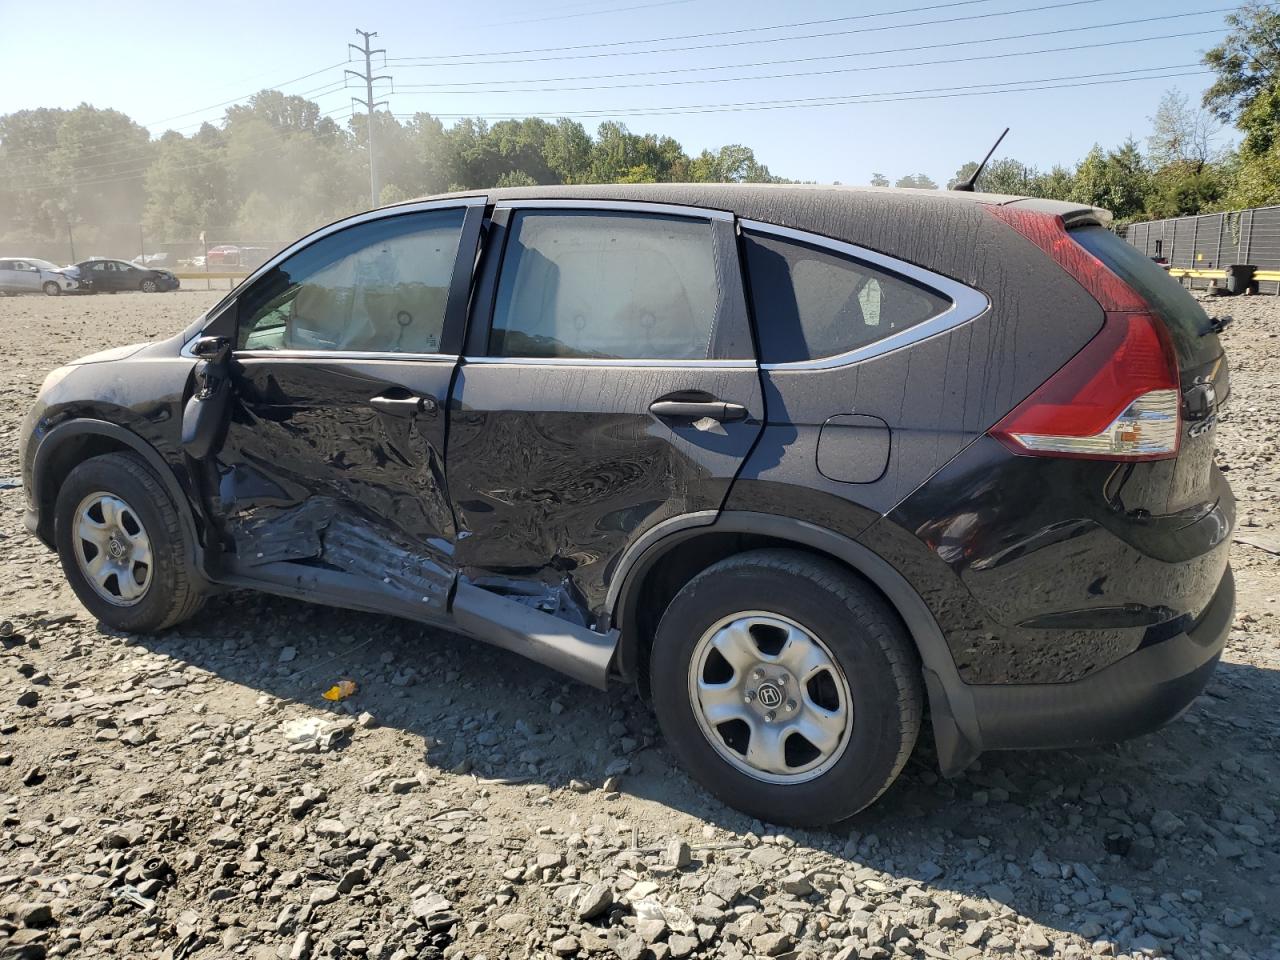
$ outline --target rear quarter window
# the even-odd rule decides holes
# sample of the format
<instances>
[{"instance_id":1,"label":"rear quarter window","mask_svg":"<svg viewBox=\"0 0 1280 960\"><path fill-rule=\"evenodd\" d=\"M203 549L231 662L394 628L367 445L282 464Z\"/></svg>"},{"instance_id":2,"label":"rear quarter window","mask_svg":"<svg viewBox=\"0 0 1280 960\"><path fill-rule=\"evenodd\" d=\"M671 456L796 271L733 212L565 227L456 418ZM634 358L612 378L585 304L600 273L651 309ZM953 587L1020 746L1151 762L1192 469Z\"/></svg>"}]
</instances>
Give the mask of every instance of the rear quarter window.
<instances>
[{"instance_id":1,"label":"rear quarter window","mask_svg":"<svg viewBox=\"0 0 1280 960\"><path fill-rule=\"evenodd\" d=\"M1183 367L1194 366L1214 361L1222 352L1210 319L1197 300L1161 267L1132 245L1103 226L1087 226L1071 230L1070 236L1103 263L1147 301L1168 327Z\"/></svg>"},{"instance_id":2,"label":"rear quarter window","mask_svg":"<svg viewBox=\"0 0 1280 960\"><path fill-rule=\"evenodd\" d=\"M934 318L953 306L950 299L907 279L845 255L815 245L745 229L742 236L746 268L762 363L780 363L821 359L846 354Z\"/></svg>"}]
</instances>

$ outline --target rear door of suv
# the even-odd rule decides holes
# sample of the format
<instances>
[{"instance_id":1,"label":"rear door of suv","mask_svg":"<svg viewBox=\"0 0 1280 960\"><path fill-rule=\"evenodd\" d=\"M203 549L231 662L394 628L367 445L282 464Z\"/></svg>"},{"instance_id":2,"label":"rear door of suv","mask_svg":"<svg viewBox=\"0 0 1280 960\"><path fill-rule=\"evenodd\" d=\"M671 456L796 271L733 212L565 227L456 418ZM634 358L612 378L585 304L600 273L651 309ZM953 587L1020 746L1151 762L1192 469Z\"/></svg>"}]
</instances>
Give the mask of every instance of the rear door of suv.
<instances>
[{"instance_id":1,"label":"rear door of suv","mask_svg":"<svg viewBox=\"0 0 1280 960\"><path fill-rule=\"evenodd\" d=\"M467 581L589 627L603 613L611 575L624 549L660 523L711 523L761 429L763 402L736 251L733 216L724 212L645 203L528 200L499 203L493 211L471 314L466 350L450 400L447 477L459 530L456 561Z\"/></svg>"}]
</instances>

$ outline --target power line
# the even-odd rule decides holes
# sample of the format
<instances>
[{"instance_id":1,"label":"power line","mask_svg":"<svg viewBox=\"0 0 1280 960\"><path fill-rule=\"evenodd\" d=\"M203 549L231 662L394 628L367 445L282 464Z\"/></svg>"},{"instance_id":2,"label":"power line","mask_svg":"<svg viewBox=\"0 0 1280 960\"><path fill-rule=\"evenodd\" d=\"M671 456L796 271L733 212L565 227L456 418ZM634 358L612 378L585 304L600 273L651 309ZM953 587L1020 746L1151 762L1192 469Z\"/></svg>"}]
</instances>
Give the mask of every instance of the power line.
<instances>
[{"instance_id":1,"label":"power line","mask_svg":"<svg viewBox=\"0 0 1280 960\"><path fill-rule=\"evenodd\" d=\"M467 59L473 66L647 55L661 53L682 52L825 38L972 21L1093 4L1105 0L1063 0L1054 3L1012 10L969 15L807 34L789 37L776 37L644 50L610 50L599 53L498 60L481 58L553 51L600 48L717 36L725 36L766 30L787 29L815 24L858 20L887 15L891 12L864 14L818 21L660 38L580 45L496 52L479 51L468 54L450 54L447 59ZM450 65L442 63L404 63L411 59L417 61L433 58L395 58L390 62L398 62L406 66L437 67ZM958 0L952 3L916 9L923 10L987 2L991 0ZM910 10L898 10L891 13L906 13Z\"/></svg>"},{"instance_id":2,"label":"power line","mask_svg":"<svg viewBox=\"0 0 1280 960\"><path fill-rule=\"evenodd\" d=\"M1200 63L1157 67L1055 78L1038 78L998 83L940 87L912 90L818 97L638 108L576 110L519 114L518 117L553 119L579 117L597 117L654 116L800 108L816 106L854 105L924 99L943 99L955 97L1081 87L1159 79L1170 79L1189 76L1201 76L1211 72L1203 68L1185 72L1107 80L1064 83L1056 82L1089 77L1108 77L1140 72L1179 69L1184 66L1201 67ZM514 114L430 114L437 119L471 118L489 120L516 119ZM1009 86L1003 90L977 90L978 87ZM408 114L395 114L400 118L415 116ZM1012 86L1015 84L1038 84L1034 86Z\"/></svg>"},{"instance_id":3,"label":"power line","mask_svg":"<svg viewBox=\"0 0 1280 960\"><path fill-rule=\"evenodd\" d=\"M431 84L399 84L399 90L421 89L447 93L471 92L453 88L465 88L512 83L542 83L655 76L821 62L973 45L1036 38L1205 15L1222 11L1211 10L1154 17L1142 18L1024 33L873 50L798 58L786 58L725 65L710 65L656 70L517 80L492 80ZM1203 31L1185 32L1061 48L1061 51L1202 35ZM955 60L926 61L918 64L892 64L857 69L881 69L968 61L974 57ZM618 89L622 86L603 86L565 89ZM775 76L797 76L818 75L824 72L783 74ZM556 88L539 88L522 92L546 92ZM990 57L1024 55L1019 53L995 54ZM774 77L762 76L740 79L770 79ZM485 90L479 92L505 92Z\"/></svg>"},{"instance_id":4,"label":"power line","mask_svg":"<svg viewBox=\"0 0 1280 960\"><path fill-rule=\"evenodd\" d=\"M978 55L969 57L887 64L751 76L635 84L576 87L566 87L453 91L401 91L411 96L432 93L461 94L500 94L629 89L796 78L873 71L965 63L1067 52L1131 44L1148 41L1201 35L1202 31L1190 31L1177 34L1075 45L1035 50Z\"/></svg>"},{"instance_id":5,"label":"power line","mask_svg":"<svg viewBox=\"0 0 1280 960\"><path fill-rule=\"evenodd\" d=\"M257 95L265 89L275 89L319 75L342 66L346 61L341 61L320 69L283 82L259 89L253 93L223 101L205 107L142 124L145 127L155 126L175 119L179 119L196 114L243 101Z\"/></svg>"},{"instance_id":6,"label":"power line","mask_svg":"<svg viewBox=\"0 0 1280 960\"><path fill-rule=\"evenodd\" d=\"M696 0L657 0L657 2L645 3L610 9L594 10L524 19L500 21L485 25L490 27L519 25L529 23L541 23L549 21L571 19L594 16L601 16L652 8L687 4Z\"/></svg>"}]
</instances>

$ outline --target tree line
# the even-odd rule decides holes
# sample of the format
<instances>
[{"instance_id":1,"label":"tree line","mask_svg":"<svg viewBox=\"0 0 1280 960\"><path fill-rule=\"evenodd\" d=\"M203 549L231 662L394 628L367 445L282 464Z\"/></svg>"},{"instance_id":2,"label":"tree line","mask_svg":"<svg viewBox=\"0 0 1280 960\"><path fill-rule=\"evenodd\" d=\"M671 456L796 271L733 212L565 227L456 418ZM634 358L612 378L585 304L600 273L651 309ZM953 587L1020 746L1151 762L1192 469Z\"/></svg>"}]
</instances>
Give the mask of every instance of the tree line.
<instances>
[{"instance_id":1,"label":"tree line","mask_svg":"<svg viewBox=\"0 0 1280 960\"><path fill-rule=\"evenodd\" d=\"M136 244L139 227L153 243L198 237L288 239L325 222L369 207L367 119L360 115L341 127L312 101L266 89L242 104L228 108L220 125L206 123L188 137L170 130L152 141L146 129L121 112L82 105L74 109L29 109L0 117L0 220L0 244L8 238L54 238L78 230L82 247L105 241L122 233ZM437 118L422 112L403 122L388 113L377 113L373 122L382 204L453 190L555 183L670 182L780 182L746 145L732 144L690 156L676 139L658 134L635 134L621 123L603 122L593 134L575 120L516 119L493 123L468 118L447 127Z\"/></svg>"},{"instance_id":2,"label":"tree line","mask_svg":"<svg viewBox=\"0 0 1280 960\"><path fill-rule=\"evenodd\" d=\"M360 115L340 124L307 99L267 89L187 136L170 130L157 138L122 112L83 104L73 109L35 109L0 115L0 246L55 241L77 230L82 245L137 245L139 232L155 243L197 238L282 240L368 206L367 119ZM1229 33L1204 59L1216 77L1199 105L1170 90L1155 109L1145 147L1132 138L1111 149L1096 144L1077 164L1041 170L1008 157L992 161L977 180L977 190L1070 200L1111 209L1118 223L1280 202L1280 12L1253 0L1226 17ZM656 182L786 182L758 160L751 146L733 144L692 155L670 135L632 132L620 122L603 122L593 133L573 119L462 120L449 126L426 112L404 120L384 112L373 117L382 204L449 190L555 183ZM1222 124L1234 124L1242 138L1233 150L1214 146ZM892 185L930 189L940 185L923 173L900 176ZM952 182L968 177L976 163L959 167ZM871 184L889 186L890 178L876 172Z\"/></svg>"}]
</instances>

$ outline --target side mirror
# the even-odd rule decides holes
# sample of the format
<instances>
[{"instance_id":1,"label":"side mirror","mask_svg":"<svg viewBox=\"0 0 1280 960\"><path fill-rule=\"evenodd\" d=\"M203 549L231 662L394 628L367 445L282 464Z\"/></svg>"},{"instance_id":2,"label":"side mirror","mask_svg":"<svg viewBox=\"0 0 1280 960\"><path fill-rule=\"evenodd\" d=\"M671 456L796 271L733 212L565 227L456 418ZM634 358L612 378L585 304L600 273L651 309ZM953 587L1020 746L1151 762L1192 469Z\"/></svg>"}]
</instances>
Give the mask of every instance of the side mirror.
<instances>
[{"instance_id":1,"label":"side mirror","mask_svg":"<svg viewBox=\"0 0 1280 960\"><path fill-rule=\"evenodd\" d=\"M231 338L223 337L201 337L192 344L191 353L195 357L212 362L218 362L225 359L230 352L231 346Z\"/></svg>"}]
</instances>

